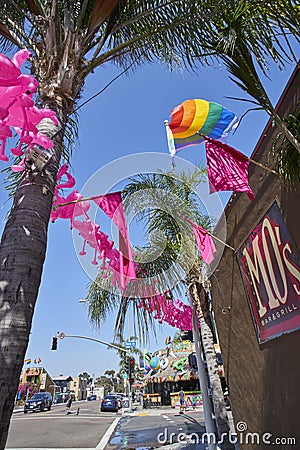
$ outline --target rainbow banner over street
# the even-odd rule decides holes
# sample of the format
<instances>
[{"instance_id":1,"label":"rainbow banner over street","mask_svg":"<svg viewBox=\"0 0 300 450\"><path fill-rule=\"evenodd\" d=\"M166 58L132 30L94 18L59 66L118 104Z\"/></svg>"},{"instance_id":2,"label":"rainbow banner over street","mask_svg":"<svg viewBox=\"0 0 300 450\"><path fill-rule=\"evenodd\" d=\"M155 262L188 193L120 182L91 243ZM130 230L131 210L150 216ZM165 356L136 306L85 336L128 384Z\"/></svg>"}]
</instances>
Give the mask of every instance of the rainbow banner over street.
<instances>
[{"instance_id":1,"label":"rainbow banner over street","mask_svg":"<svg viewBox=\"0 0 300 450\"><path fill-rule=\"evenodd\" d=\"M203 142L204 136L219 140L225 141L231 130L235 128L238 123L238 119L235 114L219 104L200 99L196 99L185 101L173 109L170 114L172 118L169 126L174 138L175 153L185 147Z\"/></svg>"}]
</instances>

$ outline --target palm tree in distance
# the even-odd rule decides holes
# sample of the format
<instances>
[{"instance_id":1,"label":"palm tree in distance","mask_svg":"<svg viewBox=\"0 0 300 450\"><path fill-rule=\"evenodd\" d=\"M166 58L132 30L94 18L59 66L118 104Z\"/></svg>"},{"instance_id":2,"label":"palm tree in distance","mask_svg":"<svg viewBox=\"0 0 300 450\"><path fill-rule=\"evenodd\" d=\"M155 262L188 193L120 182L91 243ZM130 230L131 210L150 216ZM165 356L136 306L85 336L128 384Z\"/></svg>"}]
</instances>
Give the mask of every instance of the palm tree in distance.
<instances>
[{"instance_id":1,"label":"palm tree in distance","mask_svg":"<svg viewBox=\"0 0 300 450\"><path fill-rule=\"evenodd\" d=\"M212 33L230 18L224 16L224 5L219 2L190 0L186 1L169 0L136 2L132 0L0 0L0 45L2 51L24 48L32 51L30 72L39 80L38 101L40 106L50 108L55 111L59 120L59 129L48 122L43 124L40 130L54 139L54 150L51 160L42 172L33 174L26 171L16 186L13 203L2 237L0 249L0 301L1 315L0 319L1 339L0 364L0 449L4 448L21 370L28 342L34 310L41 279L47 244L47 232L57 171L63 154L71 115L75 112L84 87L85 78L98 67L109 62L116 63L124 72L146 63L156 61L164 62L171 68L177 65L196 69L200 54L204 53ZM284 0L279 3L273 0L268 2L267 11L264 2L255 2L256 17L246 16L251 32L243 38L251 41L251 50L258 61L260 48L272 48L267 54L276 61L283 53L280 47L274 48L268 44L275 38L273 30L277 27L284 36L287 32L296 33L296 13L292 1ZM226 13L235 8L235 2L228 1ZM199 59L205 65L208 60L205 56Z\"/></svg>"},{"instance_id":2,"label":"palm tree in distance","mask_svg":"<svg viewBox=\"0 0 300 450\"><path fill-rule=\"evenodd\" d=\"M116 379L115 377L116 373L115 370L111 369L110 370L106 370L104 373L104 376L107 376L110 380L112 388L111 392L115 392L115 383Z\"/></svg>"}]
</instances>

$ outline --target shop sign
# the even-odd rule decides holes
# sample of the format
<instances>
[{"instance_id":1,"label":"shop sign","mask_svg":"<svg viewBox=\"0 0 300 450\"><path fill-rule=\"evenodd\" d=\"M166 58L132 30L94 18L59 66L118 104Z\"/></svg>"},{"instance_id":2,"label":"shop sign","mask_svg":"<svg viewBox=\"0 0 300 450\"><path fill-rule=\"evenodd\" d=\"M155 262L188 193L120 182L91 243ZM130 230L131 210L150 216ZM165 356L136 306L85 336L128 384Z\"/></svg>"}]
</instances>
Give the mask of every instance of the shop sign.
<instances>
[{"instance_id":1,"label":"shop sign","mask_svg":"<svg viewBox=\"0 0 300 450\"><path fill-rule=\"evenodd\" d=\"M256 327L259 343L275 338L285 333L291 332L300 328L300 267L298 255L278 206L275 202L238 251L237 255L253 318Z\"/></svg>"},{"instance_id":2,"label":"shop sign","mask_svg":"<svg viewBox=\"0 0 300 450\"><path fill-rule=\"evenodd\" d=\"M176 354L180 354L184 355L189 353L193 351L194 349L194 344L190 341L186 341L176 341L172 343L172 350L174 350Z\"/></svg>"},{"instance_id":3,"label":"shop sign","mask_svg":"<svg viewBox=\"0 0 300 450\"><path fill-rule=\"evenodd\" d=\"M46 387L46 380L47 374L45 373L43 373L41 378L41 382L40 389L45 389Z\"/></svg>"},{"instance_id":4,"label":"shop sign","mask_svg":"<svg viewBox=\"0 0 300 450\"><path fill-rule=\"evenodd\" d=\"M36 376L40 375L40 373L39 369L36 369L32 368L34 369L29 369L26 371L26 375L29 376Z\"/></svg>"}]
</instances>

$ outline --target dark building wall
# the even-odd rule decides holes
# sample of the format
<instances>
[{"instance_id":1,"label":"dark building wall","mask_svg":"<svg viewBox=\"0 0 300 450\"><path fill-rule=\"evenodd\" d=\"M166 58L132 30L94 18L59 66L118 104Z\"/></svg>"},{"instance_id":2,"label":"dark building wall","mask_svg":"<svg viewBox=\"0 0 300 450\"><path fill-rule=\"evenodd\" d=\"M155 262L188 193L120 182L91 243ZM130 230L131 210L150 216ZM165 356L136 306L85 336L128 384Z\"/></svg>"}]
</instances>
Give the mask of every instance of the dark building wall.
<instances>
[{"instance_id":1,"label":"dark building wall","mask_svg":"<svg viewBox=\"0 0 300 450\"><path fill-rule=\"evenodd\" d=\"M299 393L300 367L300 330L277 337L263 344L259 344L236 253L227 247L216 270L211 278L213 306L227 380L229 386L231 402L235 424L241 421L247 422L249 432L270 433L275 437L298 437L297 446L276 445L276 448L300 448L300 397ZM237 250L246 241L249 235L276 200L297 252L300 256L300 190L292 192L285 187L277 176L251 163L249 169L249 181L256 198L251 202L246 194L240 193L232 196L226 208L227 234L227 243ZM271 145L279 131L269 121L252 157L260 163L272 168L274 164L271 151ZM278 105L278 114L282 117L293 111L300 98L300 78L299 69L296 69ZM270 445L240 444L238 449L270 448Z\"/></svg>"}]
</instances>

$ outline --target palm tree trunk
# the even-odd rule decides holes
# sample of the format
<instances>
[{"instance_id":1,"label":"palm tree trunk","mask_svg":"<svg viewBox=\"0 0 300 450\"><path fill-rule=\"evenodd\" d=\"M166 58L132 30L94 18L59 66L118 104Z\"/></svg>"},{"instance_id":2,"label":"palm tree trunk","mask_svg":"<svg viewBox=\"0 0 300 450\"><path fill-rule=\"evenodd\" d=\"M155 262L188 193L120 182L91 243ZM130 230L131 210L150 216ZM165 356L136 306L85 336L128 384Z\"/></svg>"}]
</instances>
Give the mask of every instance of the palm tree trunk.
<instances>
[{"instance_id":1,"label":"palm tree trunk","mask_svg":"<svg viewBox=\"0 0 300 450\"><path fill-rule=\"evenodd\" d=\"M207 299L207 295L201 284L195 281L194 281L189 289L199 318L200 326L201 341L207 365L208 376L212 399L213 406L218 430L218 439L222 442L221 446L222 450L234 450L234 445L229 440L229 430L228 420L220 378L216 358L213 335L211 325Z\"/></svg>"},{"instance_id":2,"label":"palm tree trunk","mask_svg":"<svg viewBox=\"0 0 300 450\"><path fill-rule=\"evenodd\" d=\"M15 398L29 338L34 309L38 294L46 251L48 225L52 203L53 191L61 154L61 142L63 134L62 130L56 137L53 155L43 172L36 175L25 173L17 189L14 200L2 237L0 247L0 368L0 450L5 449L10 420L13 410ZM63 129L66 122L66 116L60 110L56 112ZM48 124L48 136L52 136L54 131L50 129Z\"/></svg>"}]
</instances>

